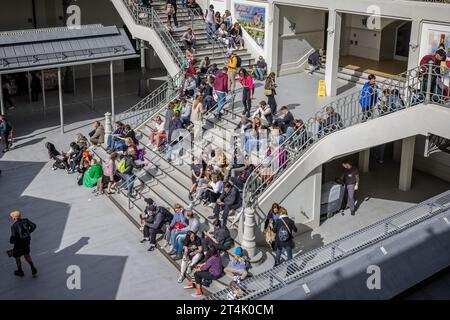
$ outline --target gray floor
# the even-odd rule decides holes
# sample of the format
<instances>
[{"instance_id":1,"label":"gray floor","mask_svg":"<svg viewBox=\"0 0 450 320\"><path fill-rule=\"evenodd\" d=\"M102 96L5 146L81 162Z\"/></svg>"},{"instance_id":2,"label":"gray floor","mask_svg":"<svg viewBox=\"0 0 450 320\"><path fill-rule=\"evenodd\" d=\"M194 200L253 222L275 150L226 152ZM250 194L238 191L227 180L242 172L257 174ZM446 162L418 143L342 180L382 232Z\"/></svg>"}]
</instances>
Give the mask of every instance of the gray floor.
<instances>
[{"instance_id":1,"label":"gray floor","mask_svg":"<svg viewBox=\"0 0 450 320\"><path fill-rule=\"evenodd\" d=\"M51 171L44 145L49 140L59 147L68 145L77 131L87 133L91 128L91 122L99 116L93 112L82 112L68 107L67 117L69 133L61 135L58 126L46 127L48 119L43 119L39 116L34 116L34 122L28 123L22 119L15 119L17 140L15 149L1 156L0 167L3 172L0 178L0 201L2 208L0 219L0 262L0 299L189 299L191 292L187 292L176 282L177 272L169 262L158 252L146 252L147 246L139 243L141 234L108 199L92 197L91 190L76 186L75 175L68 175L62 171ZM38 278L33 279L26 265L26 278L17 278L12 274L15 267L14 260L8 258L4 253L9 247L10 222L9 213L13 210L18 210L38 224L38 229L33 233L32 250L33 256L40 273ZM70 265L78 265L81 270L81 290L67 290L66 282L69 276L66 271ZM117 86L125 88L128 78L126 74L123 83L117 81ZM130 91L130 101L139 99Z\"/></svg>"},{"instance_id":2,"label":"gray floor","mask_svg":"<svg viewBox=\"0 0 450 320\"><path fill-rule=\"evenodd\" d=\"M0 254L0 298L9 299L63 298L72 299L185 299L191 296L176 283L177 272L163 256L156 252L148 253L145 246L138 243L140 234L122 214L105 198L92 197L89 190L76 186L75 178L61 171L51 172L44 146L45 142L50 141L60 148L66 148L77 132L88 133L94 120L102 117L109 108L109 89L106 77L97 81L96 109L92 111L85 101L89 96L88 85L83 81L77 82L78 96L65 95L66 135L60 135L58 108L49 109L46 118L39 111L39 104L28 105L25 97L17 100L18 108L11 113L16 135L16 149L1 156L0 165L3 174L0 178L0 200L4 211L0 218L0 253L9 249L9 211L19 209L39 225L32 244L33 254L41 275L33 280L28 273L24 280L13 277L14 261ZM448 184L420 173L415 173L413 190L409 193L401 193L396 190L392 172L399 169L385 165L383 170L376 169L362 177L361 190L358 197L361 203L356 216L336 216L328 220L316 231L300 236L298 250L311 249L409 206L413 203L450 188ZM285 105L289 106L295 117L306 119L312 116L333 98L316 96L317 83L321 76L301 74L282 77L278 80L279 88L277 98L279 107ZM117 111L125 110L139 100L137 96L138 72L130 72L116 77ZM79 265L82 273L82 290L67 290L66 283L69 276L66 272L69 265ZM263 85L258 81L255 102L263 98ZM355 90L352 84L340 83L340 92ZM154 73L153 87L161 83L161 74Z\"/></svg>"}]
</instances>

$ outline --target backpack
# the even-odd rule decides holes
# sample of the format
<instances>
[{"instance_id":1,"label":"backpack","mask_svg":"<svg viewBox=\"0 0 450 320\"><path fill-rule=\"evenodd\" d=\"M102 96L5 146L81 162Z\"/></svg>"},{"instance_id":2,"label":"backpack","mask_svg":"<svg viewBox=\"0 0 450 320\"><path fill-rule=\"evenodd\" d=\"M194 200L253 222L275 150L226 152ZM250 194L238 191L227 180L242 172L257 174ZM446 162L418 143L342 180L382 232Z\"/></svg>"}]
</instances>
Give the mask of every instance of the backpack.
<instances>
[{"instance_id":1,"label":"backpack","mask_svg":"<svg viewBox=\"0 0 450 320\"><path fill-rule=\"evenodd\" d=\"M278 234L279 240L283 242L287 241L291 238L291 234L285 221L281 218L280 219L282 223L282 224L279 230L278 229Z\"/></svg>"},{"instance_id":2,"label":"backpack","mask_svg":"<svg viewBox=\"0 0 450 320\"><path fill-rule=\"evenodd\" d=\"M163 207L159 207L159 211L163 214L164 218L163 221L165 223L169 223L171 222L173 218L173 214L167 209Z\"/></svg>"},{"instance_id":3,"label":"backpack","mask_svg":"<svg viewBox=\"0 0 450 320\"><path fill-rule=\"evenodd\" d=\"M138 149L137 156L137 160L144 161L144 157L145 153L146 153L144 148L140 149Z\"/></svg>"},{"instance_id":4,"label":"backpack","mask_svg":"<svg viewBox=\"0 0 450 320\"><path fill-rule=\"evenodd\" d=\"M237 61L237 65L236 63L237 68L240 68L242 64L242 60L240 56L236 56Z\"/></svg>"},{"instance_id":5,"label":"backpack","mask_svg":"<svg viewBox=\"0 0 450 320\"><path fill-rule=\"evenodd\" d=\"M127 168L126 167L126 160L124 156L118 163L118 165L117 169L119 172L120 173L125 173Z\"/></svg>"}]
</instances>

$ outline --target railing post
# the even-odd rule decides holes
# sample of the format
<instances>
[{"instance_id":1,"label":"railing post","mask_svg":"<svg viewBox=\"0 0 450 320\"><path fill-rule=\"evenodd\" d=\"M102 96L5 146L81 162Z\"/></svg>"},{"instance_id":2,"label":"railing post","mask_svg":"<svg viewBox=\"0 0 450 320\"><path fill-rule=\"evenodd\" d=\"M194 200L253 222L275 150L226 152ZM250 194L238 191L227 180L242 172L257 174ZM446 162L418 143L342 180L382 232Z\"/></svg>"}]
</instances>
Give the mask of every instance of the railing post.
<instances>
[{"instance_id":1,"label":"railing post","mask_svg":"<svg viewBox=\"0 0 450 320\"><path fill-rule=\"evenodd\" d=\"M108 141L109 136L112 134L112 115L110 112L106 112L108 113L105 113L105 123L104 127L105 131L105 142Z\"/></svg>"},{"instance_id":2,"label":"railing post","mask_svg":"<svg viewBox=\"0 0 450 320\"><path fill-rule=\"evenodd\" d=\"M242 242L242 246L247 252L248 257L253 264L257 264L262 258L262 252L259 251L256 246L256 242L255 229L256 225L255 218L255 209L250 206L244 209L244 225Z\"/></svg>"},{"instance_id":3,"label":"railing post","mask_svg":"<svg viewBox=\"0 0 450 320\"><path fill-rule=\"evenodd\" d=\"M431 90L432 74L433 70L433 66L432 62L429 62L428 65L428 71L427 76L426 74L427 80L426 95L424 103L425 105L429 103L430 99Z\"/></svg>"}]
</instances>

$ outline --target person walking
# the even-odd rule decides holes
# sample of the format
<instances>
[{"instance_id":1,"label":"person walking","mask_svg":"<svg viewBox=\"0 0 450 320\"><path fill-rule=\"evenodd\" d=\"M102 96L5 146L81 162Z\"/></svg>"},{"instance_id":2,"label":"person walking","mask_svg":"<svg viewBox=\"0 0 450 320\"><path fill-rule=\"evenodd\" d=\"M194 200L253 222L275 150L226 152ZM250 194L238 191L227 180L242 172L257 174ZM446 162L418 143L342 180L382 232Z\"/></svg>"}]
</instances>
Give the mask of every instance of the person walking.
<instances>
[{"instance_id":1,"label":"person walking","mask_svg":"<svg viewBox=\"0 0 450 320\"><path fill-rule=\"evenodd\" d=\"M14 245L13 249L7 252L16 259L17 271L14 271L14 275L21 277L25 276L22 267L21 258L23 255L26 261L27 261L31 268L32 275L35 276L38 272L36 268L33 263L30 253L31 233L36 229L36 225L28 219L21 218L21 213L18 211L14 211L10 213L10 215L14 222L11 227L11 232L10 243Z\"/></svg>"},{"instance_id":2,"label":"person walking","mask_svg":"<svg viewBox=\"0 0 450 320\"><path fill-rule=\"evenodd\" d=\"M208 44L211 44L211 40L213 36L216 31L216 26L214 18L214 14L215 14L213 5L210 5L208 9L206 10L204 18L205 22L205 29L206 31Z\"/></svg>"},{"instance_id":3,"label":"person walking","mask_svg":"<svg viewBox=\"0 0 450 320\"><path fill-rule=\"evenodd\" d=\"M215 80L214 83L214 92L216 93L218 102L217 103L217 107L214 116L219 119L221 115L221 111L225 105L226 98L229 88L228 69L229 68L225 67L221 70L223 71L217 75Z\"/></svg>"},{"instance_id":4,"label":"person walking","mask_svg":"<svg viewBox=\"0 0 450 320\"><path fill-rule=\"evenodd\" d=\"M273 117L277 112L277 104L275 98L277 85L275 82L276 73L272 72L267 76L265 83L264 89L264 93L268 100L267 102L270 107Z\"/></svg>"},{"instance_id":5,"label":"person walking","mask_svg":"<svg viewBox=\"0 0 450 320\"><path fill-rule=\"evenodd\" d=\"M292 260L292 251L295 246L293 239L293 232L297 232L297 229L293 220L288 217L286 208L280 207L278 213L279 211L279 218L275 222L274 226L275 238L275 249L276 253L275 262L275 267L281 263L281 255L284 248L285 252L286 250L287 260Z\"/></svg>"},{"instance_id":6,"label":"person walking","mask_svg":"<svg viewBox=\"0 0 450 320\"><path fill-rule=\"evenodd\" d=\"M179 26L177 18L177 1L175 0L168 0L168 4L169 2L172 6L173 10L171 15L173 19L175 27L176 28L180 27Z\"/></svg>"},{"instance_id":7,"label":"person walking","mask_svg":"<svg viewBox=\"0 0 450 320\"><path fill-rule=\"evenodd\" d=\"M3 82L2 86L3 98L5 103L9 104L8 110L13 110L15 107L10 97L12 89L9 79L5 79Z\"/></svg>"},{"instance_id":8,"label":"person walking","mask_svg":"<svg viewBox=\"0 0 450 320\"><path fill-rule=\"evenodd\" d=\"M372 118L374 106L375 106L378 100L378 88L376 84L376 79L375 75L371 74L368 77L368 81L364 85L362 89L360 98L359 103L362 109L363 116L362 121L366 121L371 118Z\"/></svg>"},{"instance_id":9,"label":"person walking","mask_svg":"<svg viewBox=\"0 0 450 320\"><path fill-rule=\"evenodd\" d=\"M240 66L238 57L236 53L232 52L227 66L228 68L228 74L227 72L228 78L228 89L231 91L235 91L236 81L235 81L237 70Z\"/></svg>"},{"instance_id":10,"label":"person walking","mask_svg":"<svg viewBox=\"0 0 450 320\"><path fill-rule=\"evenodd\" d=\"M0 115L0 136L5 146L3 150L4 153L8 151L12 145L12 130L13 130L11 125L7 119L5 115Z\"/></svg>"},{"instance_id":11,"label":"person walking","mask_svg":"<svg viewBox=\"0 0 450 320\"><path fill-rule=\"evenodd\" d=\"M250 117L251 105L251 101L253 97L253 93L254 85L251 75L248 73L246 69L242 68L241 68L239 72L239 81L241 84L243 88L242 101L244 106L244 110L242 114L243 115L247 115L245 116Z\"/></svg>"},{"instance_id":12,"label":"person walking","mask_svg":"<svg viewBox=\"0 0 450 320\"><path fill-rule=\"evenodd\" d=\"M344 210L348 208L350 209L351 215L355 215L355 205L354 194L359 188L359 173L358 169L351 164L348 160L344 160L341 164L343 168L343 172L339 180L342 181L345 187L344 201L346 204ZM342 211L342 215L344 215L344 211Z\"/></svg>"}]
</instances>

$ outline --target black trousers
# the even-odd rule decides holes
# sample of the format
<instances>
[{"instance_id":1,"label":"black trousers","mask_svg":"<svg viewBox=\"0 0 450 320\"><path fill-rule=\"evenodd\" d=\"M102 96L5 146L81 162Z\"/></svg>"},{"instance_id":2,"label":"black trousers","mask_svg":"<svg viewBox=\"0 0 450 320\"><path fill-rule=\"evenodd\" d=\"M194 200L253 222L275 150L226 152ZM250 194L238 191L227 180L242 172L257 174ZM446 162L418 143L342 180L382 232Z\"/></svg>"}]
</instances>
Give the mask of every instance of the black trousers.
<instances>
[{"instance_id":1,"label":"black trousers","mask_svg":"<svg viewBox=\"0 0 450 320\"><path fill-rule=\"evenodd\" d=\"M213 210L214 215L218 218L221 210L222 211L223 210L222 218L222 222L225 227L230 210L236 210L242 206L239 202L238 204L228 205L221 206L221 205L216 204Z\"/></svg>"},{"instance_id":2,"label":"black trousers","mask_svg":"<svg viewBox=\"0 0 450 320\"><path fill-rule=\"evenodd\" d=\"M249 87L244 87L243 90L242 100L244 107L244 111L247 117L250 117L251 104L250 89Z\"/></svg>"},{"instance_id":3,"label":"black trousers","mask_svg":"<svg viewBox=\"0 0 450 320\"><path fill-rule=\"evenodd\" d=\"M275 98L275 96L273 95L269 95L268 97L267 95L268 101L269 102L267 102L271 109L273 115L275 115L277 111L277 104Z\"/></svg>"},{"instance_id":4,"label":"black trousers","mask_svg":"<svg viewBox=\"0 0 450 320\"><path fill-rule=\"evenodd\" d=\"M159 234L164 234L165 232L165 230L161 229L157 229L149 228L148 226L144 226L144 230L143 232L145 237L150 239L150 244L156 244L156 236ZM164 227L163 227L164 229L166 228Z\"/></svg>"},{"instance_id":5,"label":"black trousers","mask_svg":"<svg viewBox=\"0 0 450 320\"><path fill-rule=\"evenodd\" d=\"M194 273L195 283L200 285L202 284L202 280L215 280L220 278L212 275L207 271L198 271Z\"/></svg>"},{"instance_id":6,"label":"black trousers","mask_svg":"<svg viewBox=\"0 0 450 320\"><path fill-rule=\"evenodd\" d=\"M210 203L215 203L220 196L220 193L216 193L209 191L208 192L208 199Z\"/></svg>"}]
</instances>

